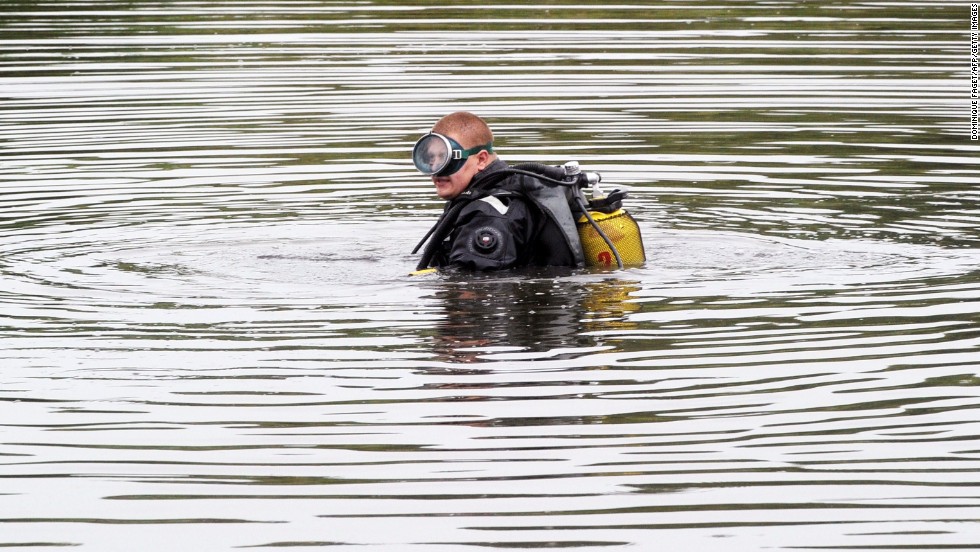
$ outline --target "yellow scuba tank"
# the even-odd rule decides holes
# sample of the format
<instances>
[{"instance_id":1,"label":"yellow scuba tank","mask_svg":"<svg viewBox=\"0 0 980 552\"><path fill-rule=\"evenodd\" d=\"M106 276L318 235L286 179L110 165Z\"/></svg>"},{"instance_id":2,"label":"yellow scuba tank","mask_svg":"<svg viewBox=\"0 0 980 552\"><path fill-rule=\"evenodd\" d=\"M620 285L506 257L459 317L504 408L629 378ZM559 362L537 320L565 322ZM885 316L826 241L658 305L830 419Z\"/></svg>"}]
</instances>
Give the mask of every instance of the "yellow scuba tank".
<instances>
[{"instance_id":1,"label":"yellow scuba tank","mask_svg":"<svg viewBox=\"0 0 980 552\"><path fill-rule=\"evenodd\" d=\"M590 211L590 215L597 225L613 244L624 266L642 265L646 260L642 239L637 221L625 210L620 208L609 214L598 211ZM585 258L586 266L616 266L616 255L584 214L576 223Z\"/></svg>"},{"instance_id":2,"label":"yellow scuba tank","mask_svg":"<svg viewBox=\"0 0 980 552\"><path fill-rule=\"evenodd\" d=\"M579 218L576 224L587 266L597 267L616 266L621 261L622 266L641 265L646 259L642 238L638 224L630 214L622 208L622 199L626 196L625 192L616 189L607 196L603 195L596 181L592 189L592 197L588 202L588 211Z\"/></svg>"}]
</instances>

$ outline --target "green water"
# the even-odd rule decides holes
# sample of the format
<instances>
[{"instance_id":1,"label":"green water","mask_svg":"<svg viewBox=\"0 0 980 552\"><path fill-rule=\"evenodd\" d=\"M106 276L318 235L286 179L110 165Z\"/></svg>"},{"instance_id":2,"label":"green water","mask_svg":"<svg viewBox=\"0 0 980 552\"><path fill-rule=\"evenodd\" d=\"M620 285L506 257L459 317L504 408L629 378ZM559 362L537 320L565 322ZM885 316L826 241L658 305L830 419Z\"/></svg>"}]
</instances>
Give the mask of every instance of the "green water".
<instances>
[{"instance_id":1,"label":"green water","mask_svg":"<svg viewBox=\"0 0 980 552\"><path fill-rule=\"evenodd\" d=\"M978 381L980 345L980 146L970 139L969 5L961 2L755 2L493 5L438 3L282 1L239 3L201 2L4 2L0 16L0 547L117 550L288 548L411 551L561 548L588 550L938 550L980 548ZM649 263L629 270L408 278L418 259L409 253L443 207L428 182L410 166L410 146L440 116L462 108L487 118L505 161L560 164L573 159L631 195L626 206L641 224Z\"/></svg>"}]
</instances>

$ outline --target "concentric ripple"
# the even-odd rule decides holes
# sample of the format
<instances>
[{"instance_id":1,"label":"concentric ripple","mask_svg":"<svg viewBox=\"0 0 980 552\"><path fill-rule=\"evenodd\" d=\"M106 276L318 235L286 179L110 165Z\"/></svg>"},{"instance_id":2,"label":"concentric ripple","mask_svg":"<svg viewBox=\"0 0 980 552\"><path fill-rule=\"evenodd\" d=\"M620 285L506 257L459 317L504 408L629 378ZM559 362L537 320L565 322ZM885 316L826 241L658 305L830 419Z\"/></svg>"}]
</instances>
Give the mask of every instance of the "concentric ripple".
<instances>
[{"instance_id":1,"label":"concentric ripple","mask_svg":"<svg viewBox=\"0 0 980 552\"><path fill-rule=\"evenodd\" d=\"M172 550L321 547L339 550L431 551L484 549L871 550L978 548L980 291L980 149L968 139L968 5L952 2L742 2L588 5L553 2L535 6L293 2L289 3L31 2L5 2L0 39L0 547ZM573 159L603 175L603 186L629 190L627 206L642 226L649 262L627 270L531 270L492 274L408 275L418 259L409 253L440 212L441 203L407 161L412 142L440 116L460 108L488 117L505 160L558 164Z\"/></svg>"}]
</instances>

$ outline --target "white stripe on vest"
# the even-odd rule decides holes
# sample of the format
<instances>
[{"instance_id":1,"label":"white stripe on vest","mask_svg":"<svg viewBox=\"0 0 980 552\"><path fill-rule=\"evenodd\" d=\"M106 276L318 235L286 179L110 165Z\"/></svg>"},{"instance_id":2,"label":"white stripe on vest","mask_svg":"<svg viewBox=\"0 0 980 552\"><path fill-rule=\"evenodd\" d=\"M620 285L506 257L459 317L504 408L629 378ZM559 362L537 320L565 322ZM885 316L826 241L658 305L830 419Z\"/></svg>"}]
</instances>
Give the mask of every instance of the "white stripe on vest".
<instances>
[{"instance_id":1,"label":"white stripe on vest","mask_svg":"<svg viewBox=\"0 0 980 552\"><path fill-rule=\"evenodd\" d=\"M490 205L502 215L505 215L507 212L509 207L503 203L500 199L494 196L487 196L479 199L483 201Z\"/></svg>"}]
</instances>

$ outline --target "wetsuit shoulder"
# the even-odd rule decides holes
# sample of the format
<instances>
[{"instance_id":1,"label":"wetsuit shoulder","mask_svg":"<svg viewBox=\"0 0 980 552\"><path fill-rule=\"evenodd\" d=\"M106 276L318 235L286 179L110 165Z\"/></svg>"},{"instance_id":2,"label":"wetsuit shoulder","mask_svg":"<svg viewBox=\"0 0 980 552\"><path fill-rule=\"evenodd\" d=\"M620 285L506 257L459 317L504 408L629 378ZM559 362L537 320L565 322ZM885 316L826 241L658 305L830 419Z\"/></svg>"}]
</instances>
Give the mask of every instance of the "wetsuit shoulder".
<instances>
[{"instance_id":1,"label":"wetsuit shoulder","mask_svg":"<svg viewBox=\"0 0 980 552\"><path fill-rule=\"evenodd\" d=\"M518 195L506 193L488 195L472 201L461 210L455 229L451 235L447 258L448 264L474 270L495 270L520 266L526 263L525 252L533 234L534 224L526 201Z\"/></svg>"}]
</instances>

